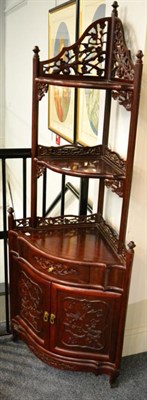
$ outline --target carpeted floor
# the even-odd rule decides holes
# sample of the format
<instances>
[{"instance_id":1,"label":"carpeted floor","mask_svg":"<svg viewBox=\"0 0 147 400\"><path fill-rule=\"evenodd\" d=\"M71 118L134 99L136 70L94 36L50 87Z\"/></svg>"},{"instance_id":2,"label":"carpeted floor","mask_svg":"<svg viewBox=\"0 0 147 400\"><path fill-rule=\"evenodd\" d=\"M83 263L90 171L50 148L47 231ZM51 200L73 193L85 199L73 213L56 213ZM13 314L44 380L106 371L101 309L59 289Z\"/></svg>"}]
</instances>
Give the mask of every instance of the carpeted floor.
<instances>
[{"instance_id":1,"label":"carpeted floor","mask_svg":"<svg viewBox=\"0 0 147 400\"><path fill-rule=\"evenodd\" d=\"M147 353L144 353L123 358L122 363L121 374L119 380L119 386L116 388L110 388L108 376L96 376L91 373L73 372L58 370L48 366L38 359L31 352L25 344L21 341L14 343L11 336L0 337L0 400L87 400L147 400Z\"/></svg>"}]
</instances>

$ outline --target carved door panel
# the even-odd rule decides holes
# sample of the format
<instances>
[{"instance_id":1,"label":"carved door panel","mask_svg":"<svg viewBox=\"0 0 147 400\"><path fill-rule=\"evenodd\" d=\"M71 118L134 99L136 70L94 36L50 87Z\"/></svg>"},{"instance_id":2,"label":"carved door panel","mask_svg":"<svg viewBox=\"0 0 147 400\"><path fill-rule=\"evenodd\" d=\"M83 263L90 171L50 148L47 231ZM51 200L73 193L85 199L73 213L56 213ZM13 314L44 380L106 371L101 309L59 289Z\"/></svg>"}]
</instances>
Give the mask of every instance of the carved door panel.
<instances>
[{"instance_id":1,"label":"carved door panel","mask_svg":"<svg viewBox=\"0 0 147 400\"><path fill-rule=\"evenodd\" d=\"M52 351L71 357L99 359L114 361L117 343L117 336L119 320L121 312L121 304L122 296L121 294L100 292L100 291L90 289L80 289L68 287L64 287L60 285L54 284L52 286L52 294L51 311L55 316L55 323L52 325L50 333L50 345Z\"/></svg>"},{"instance_id":2,"label":"carved door panel","mask_svg":"<svg viewBox=\"0 0 147 400\"><path fill-rule=\"evenodd\" d=\"M13 297L11 300L12 308L12 324L14 324L18 331L23 332L24 336L31 337L37 341L41 346L48 347L49 339L49 330L47 329L49 317L50 309L50 283L45 280L41 275L32 268L30 264L25 261L21 258L14 255L11 258L11 262L10 269L11 277Z\"/></svg>"}]
</instances>

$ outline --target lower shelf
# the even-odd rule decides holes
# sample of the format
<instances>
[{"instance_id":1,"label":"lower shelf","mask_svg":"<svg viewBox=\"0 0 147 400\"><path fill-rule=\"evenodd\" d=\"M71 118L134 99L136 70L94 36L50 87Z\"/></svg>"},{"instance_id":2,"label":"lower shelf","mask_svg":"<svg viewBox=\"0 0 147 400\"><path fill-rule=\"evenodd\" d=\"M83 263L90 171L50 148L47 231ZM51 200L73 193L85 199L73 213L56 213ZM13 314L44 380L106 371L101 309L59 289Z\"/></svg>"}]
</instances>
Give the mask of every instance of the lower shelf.
<instances>
[{"instance_id":1,"label":"lower shelf","mask_svg":"<svg viewBox=\"0 0 147 400\"><path fill-rule=\"evenodd\" d=\"M37 249L41 250L51 257L58 259L60 261L67 261L77 263L88 264L90 263L95 264L99 263L125 265L127 250L124 245L121 255L117 253L118 241L116 234L113 229L106 224L102 217L97 216L97 213L89 216L69 216L50 218L37 218L35 228L31 228L31 223L29 219L14 220L12 225L15 231L29 243Z\"/></svg>"}]
</instances>

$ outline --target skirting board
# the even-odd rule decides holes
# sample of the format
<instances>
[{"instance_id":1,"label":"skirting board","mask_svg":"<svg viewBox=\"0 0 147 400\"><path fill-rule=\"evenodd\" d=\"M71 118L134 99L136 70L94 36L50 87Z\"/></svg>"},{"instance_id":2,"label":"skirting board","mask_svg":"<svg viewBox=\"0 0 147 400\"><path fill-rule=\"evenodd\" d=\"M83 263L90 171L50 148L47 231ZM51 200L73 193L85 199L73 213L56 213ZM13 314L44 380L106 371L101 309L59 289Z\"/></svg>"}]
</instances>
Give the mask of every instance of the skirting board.
<instances>
[{"instance_id":1,"label":"skirting board","mask_svg":"<svg viewBox=\"0 0 147 400\"><path fill-rule=\"evenodd\" d=\"M144 326L140 327L132 329L126 329L124 339L123 352L123 356L126 356L140 353L145 352L147 351L147 326Z\"/></svg>"}]
</instances>

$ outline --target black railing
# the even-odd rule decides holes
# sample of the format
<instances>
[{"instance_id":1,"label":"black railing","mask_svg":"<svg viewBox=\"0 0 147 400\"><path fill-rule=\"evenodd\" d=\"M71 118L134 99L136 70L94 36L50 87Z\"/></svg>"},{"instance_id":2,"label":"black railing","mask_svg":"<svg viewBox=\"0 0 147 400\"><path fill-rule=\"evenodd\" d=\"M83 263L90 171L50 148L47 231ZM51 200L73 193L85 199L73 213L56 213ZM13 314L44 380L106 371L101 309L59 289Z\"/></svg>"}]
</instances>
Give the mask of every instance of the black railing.
<instances>
[{"instance_id":1,"label":"black railing","mask_svg":"<svg viewBox=\"0 0 147 400\"><path fill-rule=\"evenodd\" d=\"M22 167L23 175L22 179L23 191L23 217L27 216L26 215L26 205L27 183L27 166L26 168L27 159L31 157L31 149L24 149L21 148L17 149L0 149L0 157L2 164L2 172L1 176L2 188L2 230L0 230L0 239L3 240L3 249L4 277L4 288L2 289L2 293L5 298L5 327L3 327L4 332L9 333L10 329L9 323L10 319L9 296L8 268L8 257L7 240L8 236L7 223L7 202L6 189L8 184L9 191L12 205L13 207L13 200L11 190L10 182L7 181L6 166L6 161L9 159L21 159L23 164L23 169ZM1 261L2 263L2 256Z\"/></svg>"},{"instance_id":2,"label":"black railing","mask_svg":"<svg viewBox=\"0 0 147 400\"><path fill-rule=\"evenodd\" d=\"M2 230L0 230L0 240L3 240L3 247L4 251L3 254L4 276L4 282L0 283L0 300L3 296L5 299L5 319L4 324L0 323L0 328L3 327L0 330L0 334L6 334L10 333L10 327L9 323L10 319L9 294L8 262L8 250L7 241L8 237L7 216L7 198L6 187L8 187L11 204L15 211L15 204L13 204L13 194L11 188L11 182L7 177L6 164L8 159L19 159L22 164L22 209L22 216L24 219L27 215L27 160L31 158L31 148L20 148L18 149L0 149L0 157L2 164L2 172L1 176L2 188ZM69 182L65 182L66 178L65 175L62 175L61 182L61 190L52 203L48 209L46 203L47 199L47 175L46 170L43 176L42 207L42 216L46 216L50 214L50 213L59 202L61 203L61 215L64 215L65 203L65 195L69 190L79 201L79 214L86 214L88 209L88 212L92 213L92 208L90 204L88 204L88 180L83 177L80 181L80 192ZM16 178L17 176L17 170L16 172ZM2 263L2 256L1 261Z\"/></svg>"}]
</instances>

